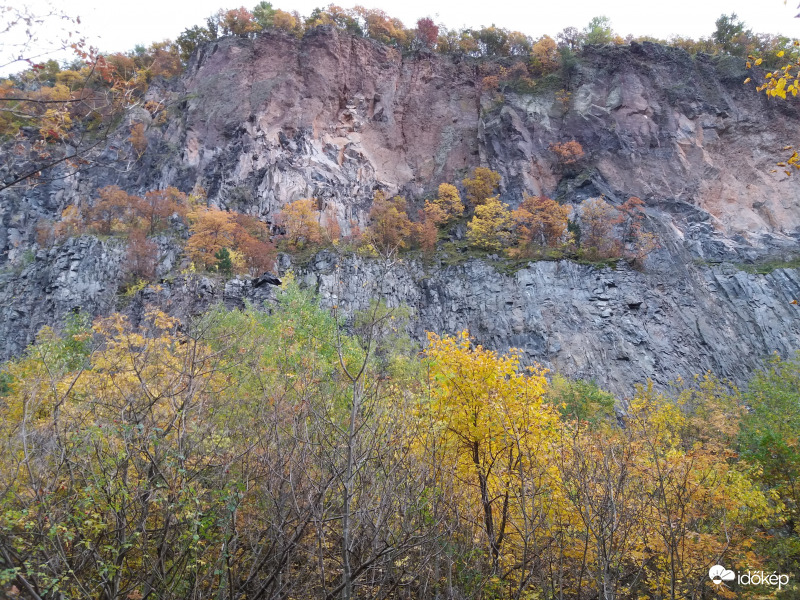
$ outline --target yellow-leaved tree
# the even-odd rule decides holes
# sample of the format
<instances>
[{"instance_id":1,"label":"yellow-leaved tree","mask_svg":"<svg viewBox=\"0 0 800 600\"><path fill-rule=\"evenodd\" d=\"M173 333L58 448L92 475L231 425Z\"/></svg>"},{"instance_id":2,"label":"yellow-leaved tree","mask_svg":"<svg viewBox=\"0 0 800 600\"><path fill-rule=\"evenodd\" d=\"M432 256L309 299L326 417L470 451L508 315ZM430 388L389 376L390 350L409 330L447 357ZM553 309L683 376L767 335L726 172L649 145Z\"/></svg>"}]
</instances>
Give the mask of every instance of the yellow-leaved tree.
<instances>
[{"instance_id":1,"label":"yellow-leaved tree","mask_svg":"<svg viewBox=\"0 0 800 600\"><path fill-rule=\"evenodd\" d=\"M510 227L511 223L511 215L506 204L502 202L496 197L486 199L483 204L476 206L474 215L467 228L467 241L474 246L489 251L498 251L509 244L511 239Z\"/></svg>"},{"instance_id":2,"label":"yellow-leaved tree","mask_svg":"<svg viewBox=\"0 0 800 600\"><path fill-rule=\"evenodd\" d=\"M439 186L437 197L430 203L438 208L441 213L442 218L439 224L446 224L460 217L464 211L464 206L457 189L453 184L443 183ZM426 201L426 210L428 204Z\"/></svg>"},{"instance_id":3,"label":"yellow-leaved tree","mask_svg":"<svg viewBox=\"0 0 800 600\"><path fill-rule=\"evenodd\" d=\"M469 202L476 206L485 203L492 195L499 184L501 179L500 174L485 167L476 167L473 172L473 177L463 179L462 182L466 190Z\"/></svg>"},{"instance_id":4,"label":"yellow-leaved tree","mask_svg":"<svg viewBox=\"0 0 800 600\"><path fill-rule=\"evenodd\" d=\"M430 359L428 388L432 398L427 406L447 452L446 460L452 461L456 471L470 491L470 504L462 508L472 521L475 535L483 543L494 574L513 567L521 557L516 552L520 547L519 528L510 525L517 522L524 509L525 495L520 493L528 484L533 448L538 448L558 421L557 413L543 401L546 388L545 370L538 367L520 368L520 355L513 351L503 355L471 344L468 333L464 331L459 337L441 337L428 333L429 345L424 354Z\"/></svg>"}]
</instances>

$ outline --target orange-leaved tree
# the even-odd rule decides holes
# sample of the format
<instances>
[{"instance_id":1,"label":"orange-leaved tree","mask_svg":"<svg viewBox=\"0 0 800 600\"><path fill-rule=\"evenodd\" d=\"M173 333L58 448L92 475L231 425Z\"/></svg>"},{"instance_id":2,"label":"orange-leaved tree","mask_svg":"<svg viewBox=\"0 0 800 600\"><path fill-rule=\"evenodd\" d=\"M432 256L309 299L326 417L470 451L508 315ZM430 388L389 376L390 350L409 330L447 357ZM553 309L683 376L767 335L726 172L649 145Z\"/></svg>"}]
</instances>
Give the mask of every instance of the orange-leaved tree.
<instances>
[{"instance_id":1,"label":"orange-leaved tree","mask_svg":"<svg viewBox=\"0 0 800 600\"><path fill-rule=\"evenodd\" d=\"M561 143L555 143L550 145L550 149L556 157L558 164L561 168L573 166L579 162L584 156L584 151L580 143L574 140Z\"/></svg>"},{"instance_id":2,"label":"orange-leaved tree","mask_svg":"<svg viewBox=\"0 0 800 600\"><path fill-rule=\"evenodd\" d=\"M568 218L571 210L569 206L562 205L555 201L546 197L525 195L524 199L520 206L511 214L516 225L517 243L516 251L522 255L530 255L538 249L557 247L567 242L568 232Z\"/></svg>"},{"instance_id":3,"label":"orange-leaved tree","mask_svg":"<svg viewBox=\"0 0 800 600\"><path fill-rule=\"evenodd\" d=\"M365 234L366 239L378 250L382 252L391 252L407 247L412 229L412 224L406 211L406 200L398 195L388 200L383 192L377 191L374 196L373 202L370 212L370 224Z\"/></svg>"},{"instance_id":4,"label":"orange-leaved tree","mask_svg":"<svg viewBox=\"0 0 800 600\"><path fill-rule=\"evenodd\" d=\"M87 224L89 229L103 235L110 235L114 233L126 233L136 226L140 214L142 198L128 194L117 186L102 187L98 192L98 199L86 210Z\"/></svg>"},{"instance_id":5,"label":"orange-leaved tree","mask_svg":"<svg viewBox=\"0 0 800 600\"><path fill-rule=\"evenodd\" d=\"M188 210L188 199L186 194L172 186L162 190L154 190L146 193L144 197L137 204L138 209L144 221L149 236L169 228L169 218L175 215L182 218L186 217Z\"/></svg>"},{"instance_id":6,"label":"orange-leaved tree","mask_svg":"<svg viewBox=\"0 0 800 600\"><path fill-rule=\"evenodd\" d=\"M243 265L234 265L238 273L246 270L250 275L255 276L273 268L276 255L276 250L270 239L270 234L268 226L257 218L252 216L239 213L235 213L233 219L235 226L233 233L234 247L233 249L241 255Z\"/></svg>"},{"instance_id":7,"label":"orange-leaved tree","mask_svg":"<svg viewBox=\"0 0 800 600\"><path fill-rule=\"evenodd\" d=\"M191 235L186 245L186 252L193 262L205 268L211 268L215 266L218 259L214 256L224 248L231 249L235 246L234 234L236 227L232 214L215 208L200 207L188 213Z\"/></svg>"},{"instance_id":8,"label":"orange-leaved tree","mask_svg":"<svg viewBox=\"0 0 800 600\"><path fill-rule=\"evenodd\" d=\"M128 240L128 247L126 257L126 269L133 277L144 280L150 280L155 276L158 256L158 247L152 240L148 240L144 232L140 229L135 229L131 231Z\"/></svg>"},{"instance_id":9,"label":"orange-leaved tree","mask_svg":"<svg viewBox=\"0 0 800 600\"><path fill-rule=\"evenodd\" d=\"M269 241L268 227L254 217L237 213L228 212L213 208L198 207L188 214L191 235L186 245L186 252L193 262L207 269L216 268L222 259L219 257L227 254L232 263L232 270L237 273L248 272L252 275L270 268L274 260L274 248Z\"/></svg>"},{"instance_id":10,"label":"orange-leaved tree","mask_svg":"<svg viewBox=\"0 0 800 600\"><path fill-rule=\"evenodd\" d=\"M277 221L285 228L285 235L290 247L297 249L309 245L319 244L323 239L324 231L320 223L321 214L317 207L317 200L312 198L304 198L292 202L282 208Z\"/></svg>"}]
</instances>

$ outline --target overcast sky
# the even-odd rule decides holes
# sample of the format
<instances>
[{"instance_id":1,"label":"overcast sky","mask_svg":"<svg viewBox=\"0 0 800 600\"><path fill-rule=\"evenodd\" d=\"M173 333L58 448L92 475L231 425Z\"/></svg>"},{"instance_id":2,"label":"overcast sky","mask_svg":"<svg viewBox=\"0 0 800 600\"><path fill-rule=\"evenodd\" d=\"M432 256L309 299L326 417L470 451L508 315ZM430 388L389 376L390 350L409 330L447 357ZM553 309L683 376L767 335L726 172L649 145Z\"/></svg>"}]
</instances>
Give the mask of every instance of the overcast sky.
<instances>
[{"instance_id":1,"label":"overcast sky","mask_svg":"<svg viewBox=\"0 0 800 600\"><path fill-rule=\"evenodd\" d=\"M799 0L789 0L787 4L780 0L673 0L669 1L595 0L503 0L485 1L406 0L402 2L386 0L363 0L355 2L339 2L346 7L359 3L369 8L381 8L411 27L419 17L429 16L449 28L474 27L493 25L521 31L535 37L545 34L553 36L565 27L583 28L593 16L604 15L609 17L616 32L621 34L648 35L665 38L675 34L697 38L710 35L714 29L714 21L722 14L736 13L753 31L800 38L800 19L793 18L798 11L796 4ZM95 0L50 0L54 5L70 14L81 16L81 32L104 51L127 51L138 45L175 37L187 27L203 23L206 17L220 8L237 8L242 2L223 3L219 0L139 0L124 2L114 2ZM306 17L314 7L327 5L330 0L275 0L272 5L285 10L296 10ZM24 0L19 3L37 7L48 0ZM258 0L249 0L243 4L250 9Z\"/></svg>"}]
</instances>

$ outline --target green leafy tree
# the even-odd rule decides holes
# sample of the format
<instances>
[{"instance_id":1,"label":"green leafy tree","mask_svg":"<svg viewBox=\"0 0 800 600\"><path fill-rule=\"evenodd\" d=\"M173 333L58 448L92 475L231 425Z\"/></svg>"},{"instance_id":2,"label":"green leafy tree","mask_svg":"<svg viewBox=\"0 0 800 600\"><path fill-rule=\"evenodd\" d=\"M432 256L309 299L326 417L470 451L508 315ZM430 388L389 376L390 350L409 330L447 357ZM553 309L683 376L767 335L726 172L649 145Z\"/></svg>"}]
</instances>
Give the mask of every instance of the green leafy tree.
<instances>
[{"instance_id":1,"label":"green leafy tree","mask_svg":"<svg viewBox=\"0 0 800 600\"><path fill-rule=\"evenodd\" d=\"M217 258L216 269L225 276L231 276L233 271L233 264L230 252L225 246L213 255Z\"/></svg>"},{"instance_id":2,"label":"green leafy tree","mask_svg":"<svg viewBox=\"0 0 800 600\"><path fill-rule=\"evenodd\" d=\"M188 28L181 33L175 41L180 50L180 55L181 59L185 64L198 46L206 42L214 40L214 38L208 28L202 27L196 25Z\"/></svg>"},{"instance_id":3,"label":"green leafy tree","mask_svg":"<svg viewBox=\"0 0 800 600\"><path fill-rule=\"evenodd\" d=\"M273 26L273 19L276 11L270 2L262 1L253 8L252 15L257 24L263 29Z\"/></svg>"},{"instance_id":4,"label":"green leafy tree","mask_svg":"<svg viewBox=\"0 0 800 600\"><path fill-rule=\"evenodd\" d=\"M792 358L784 360L776 355L753 377L744 399L749 409L742 418L739 438L740 452L745 459L758 465L760 479L763 486L774 493L783 505L783 510L779 514L780 533L772 537L768 545L768 551L776 562L773 568L783 572L796 572L800 565L800 352Z\"/></svg>"},{"instance_id":5,"label":"green leafy tree","mask_svg":"<svg viewBox=\"0 0 800 600\"><path fill-rule=\"evenodd\" d=\"M735 12L730 15L721 15L715 22L716 29L712 35L713 40L719 45L724 52L730 54L738 56L745 56L747 49L747 42L751 39L753 35L751 30L745 28L745 24L738 17Z\"/></svg>"},{"instance_id":6,"label":"green leafy tree","mask_svg":"<svg viewBox=\"0 0 800 600\"><path fill-rule=\"evenodd\" d=\"M584 29L585 39L585 44L595 44L597 45L610 43L615 36L611 23L609 18L604 16L597 16L592 19Z\"/></svg>"}]
</instances>

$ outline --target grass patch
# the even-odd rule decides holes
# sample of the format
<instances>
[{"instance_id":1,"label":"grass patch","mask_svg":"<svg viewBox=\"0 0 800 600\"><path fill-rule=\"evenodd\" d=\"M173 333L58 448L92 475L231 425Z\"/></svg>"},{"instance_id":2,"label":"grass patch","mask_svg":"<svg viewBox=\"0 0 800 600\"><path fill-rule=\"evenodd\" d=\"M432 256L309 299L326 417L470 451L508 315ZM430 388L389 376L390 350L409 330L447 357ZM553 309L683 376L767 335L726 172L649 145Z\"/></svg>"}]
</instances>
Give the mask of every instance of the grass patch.
<instances>
[{"instance_id":1,"label":"grass patch","mask_svg":"<svg viewBox=\"0 0 800 600\"><path fill-rule=\"evenodd\" d=\"M734 266L740 270L752 274L757 274L766 275L778 269L800 269L800 257L799 257L786 261L769 261L751 264L735 264Z\"/></svg>"}]
</instances>

